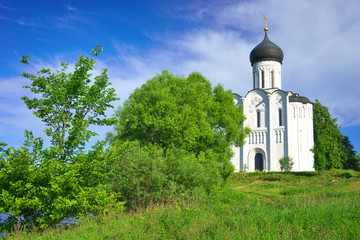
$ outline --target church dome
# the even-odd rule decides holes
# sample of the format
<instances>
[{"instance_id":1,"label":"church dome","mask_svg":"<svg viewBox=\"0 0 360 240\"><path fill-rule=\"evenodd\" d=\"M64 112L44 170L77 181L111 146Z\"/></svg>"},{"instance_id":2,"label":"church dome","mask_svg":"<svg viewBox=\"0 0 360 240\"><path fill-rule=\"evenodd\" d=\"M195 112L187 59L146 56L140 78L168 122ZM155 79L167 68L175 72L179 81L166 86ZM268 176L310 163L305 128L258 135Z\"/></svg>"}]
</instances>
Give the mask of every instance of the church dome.
<instances>
[{"instance_id":1,"label":"church dome","mask_svg":"<svg viewBox=\"0 0 360 240\"><path fill-rule=\"evenodd\" d=\"M250 55L250 60L252 66L256 62L268 60L276 61L282 63L284 57L283 52L280 47L279 47L269 40L266 29L265 31L265 36L262 42L255 47L251 52Z\"/></svg>"}]
</instances>

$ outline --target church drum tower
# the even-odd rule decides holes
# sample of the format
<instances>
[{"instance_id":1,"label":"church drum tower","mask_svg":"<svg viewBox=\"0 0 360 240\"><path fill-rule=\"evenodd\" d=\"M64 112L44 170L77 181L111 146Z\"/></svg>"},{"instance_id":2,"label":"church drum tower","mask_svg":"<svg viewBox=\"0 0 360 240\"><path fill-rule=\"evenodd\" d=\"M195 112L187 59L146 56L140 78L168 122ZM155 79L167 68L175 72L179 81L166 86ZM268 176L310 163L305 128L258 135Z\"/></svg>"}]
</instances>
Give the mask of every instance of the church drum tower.
<instances>
[{"instance_id":1,"label":"church drum tower","mask_svg":"<svg viewBox=\"0 0 360 240\"><path fill-rule=\"evenodd\" d=\"M240 103L243 107L243 112L247 119L244 122L244 126L247 126L252 130L242 147L237 147L233 146L234 156L231 161L235 168L235 171L253 171L257 170L264 171L281 171L279 160L285 156L291 157L294 163L292 171L314 171L314 161L313 154L310 149L312 148L314 143L313 136L313 106L308 98L281 89L281 67L284 56L282 49L268 39L268 30L265 15L265 36L262 42L253 49L250 54L250 59L253 75L253 89L247 93L244 98L234 92L236 106Z\"/></svg>"}]
</instances>

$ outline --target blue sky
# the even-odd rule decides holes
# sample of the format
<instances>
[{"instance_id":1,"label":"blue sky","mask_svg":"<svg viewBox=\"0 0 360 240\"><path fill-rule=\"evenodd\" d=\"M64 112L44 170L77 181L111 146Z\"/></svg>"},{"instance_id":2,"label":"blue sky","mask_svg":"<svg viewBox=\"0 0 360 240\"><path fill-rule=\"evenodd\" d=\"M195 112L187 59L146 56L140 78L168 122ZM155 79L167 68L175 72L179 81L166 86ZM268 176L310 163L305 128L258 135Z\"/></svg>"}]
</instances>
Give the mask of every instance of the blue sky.
<instances>
[{"instance_id":1,"label":"blue sky","mask_svg":"<svg viewBox=\"0 0 360 240\"><path fill-rule=\"evenodd\" d=\"M284 50L284 57L282 72L282 90L297 92L313 101L318 98L321 103L329 108L333 117L337 117L343 133L348 135L356 150L360 153L360 82L359 78L360 46L360 20L358 13L360 2L356 0L329 0L325 1L309 0L288 1L282 0L233 1L229 0L217 1L159 1L60 1L34 1L0 0L0 140L14 147L22 146L24 129L32 130L36 136L44 137L44 124L33 116L19 98L23 95L29 95L29 91L20 87L29 83L19 73L33 70L18 62L22 55L31 55L31 61L38 70L43 67L59 68L61 61L73 64L81 54L88 55L93 47L99 44L104 48L104 52L99 56L94 74L100 73L102 68L107 68L111 82L121 100L113 104L118 107L135 88L140 86L156 74L166 69L176 74L185 76L196 70L204 75L214 84L222 83L225 88L244 96L252 87L252 80L249 53L263 38L264 14L268 15L269 38ZM100 139L112 128L94 127Z\"/></svg>"}]
</instances>

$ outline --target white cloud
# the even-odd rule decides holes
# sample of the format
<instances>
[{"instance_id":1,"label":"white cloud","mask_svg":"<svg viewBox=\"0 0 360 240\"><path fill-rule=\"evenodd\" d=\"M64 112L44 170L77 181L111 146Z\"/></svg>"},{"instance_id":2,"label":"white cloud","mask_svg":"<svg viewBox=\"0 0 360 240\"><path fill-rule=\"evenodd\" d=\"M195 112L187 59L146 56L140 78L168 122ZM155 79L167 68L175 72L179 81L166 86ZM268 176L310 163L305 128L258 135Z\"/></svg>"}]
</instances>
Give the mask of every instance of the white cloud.
<instances>
[{"instance_id":1,"label":"white cloud","mask_svg":"<svg viewBox=\"0 0 360 240\"><path fill-rule=\"evenodd\" d=\"M0 9L8 10L12 11L16 11L18 10L12 7L10 7L6 5L0 3Z\"/></svg>"},{"instance_id":2,"label":"white cloud","mask_svg":"<svg viewBox=\"0 0 360 240\"><path fill-rule=\"evenodd\" d=\"M0 99L2 98L7 100L8 101L13 101L14 99L18 99L18 97L23 95L23 94L27 91L21 87L25 84L25 79L21 77L10 77L12 78L4 79L0 79ZM0 104L1 106L1 101Z\"/></svg>"},{"instance_id":3,"label":"white cloud","mask_svg":"<svg viewBox=\"0 0 360 240\"><path fill-rule=\"evenodd\" d=\"M66 7L65 8L69 11L75 11L76 13L77 9L77 8L72 6L68 4L64 6Z\"/></svg>"}]
</instances>

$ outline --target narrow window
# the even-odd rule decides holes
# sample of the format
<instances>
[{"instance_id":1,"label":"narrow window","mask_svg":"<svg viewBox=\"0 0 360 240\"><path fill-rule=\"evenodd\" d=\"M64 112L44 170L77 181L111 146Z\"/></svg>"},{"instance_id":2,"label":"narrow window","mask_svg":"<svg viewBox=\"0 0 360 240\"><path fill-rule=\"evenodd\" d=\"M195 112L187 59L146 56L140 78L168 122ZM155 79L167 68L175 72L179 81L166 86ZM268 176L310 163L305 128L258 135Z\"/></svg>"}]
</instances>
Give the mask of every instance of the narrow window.
<instances>
[{"instance_id":1,"label":"narrow window","mask_svg":"<svg viewBox=\"0 0 360 240\"><path fill-rule=\"evenodd\" d=\"M282 141L282 131L279 131L279 143L283 142Z\"/></svg>"},{"instance_id":2,"label":"narrow window","mask_svg":"<svg viewBox=\"0 0 360 240\"><path fill-rule=\"evenodd\" d=\"M255 89L255 84L256 76L255 72L253 72L253 89Z\"/></svg>"},{"instance_id":3,"label":"narrow window","mask_svg":"<svg viewBox=\"0 0 360 240\"><path fill-rule=\"evenodd\" d=\"M261 125L261 114L259 110L257 112L257 127L260 127Z\"/></svg>"},{"instance_id":4,"label":"narrow window","mask_svg":"<svg viewBox=\"0 0 360 240\"><path fill-rule=\"evenodd\" d=\"M279 126L283 126L282 117L282 109L279 109Z\"/></svg>"},{"instance_id":5,"label":"narrow window","mask_svg":"<svg viewBox=\"0 0 360 240\"><path fill-rule=\"evenodd\" d=\"M265 83L264 85L265 81L265 76L264 71L261 71L261 75L262 87L263 88L265 87Z\"/></svg>"},{"instance_id":6,"label":"narrow window","mask_svg":"<svg viewBox=\"0 0 360 240\"><path fill-rule=\"evenodd\" d=\"M272 71L271 74L272 88L274 88L274 71Z\"/></svg>"}]
</instances>

